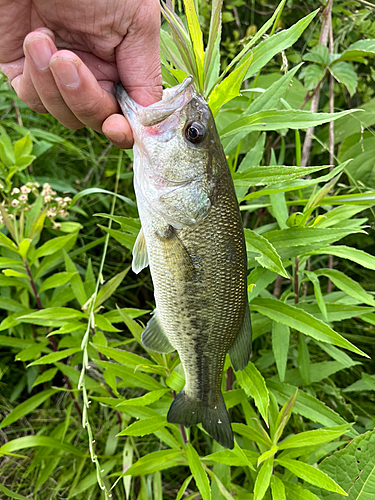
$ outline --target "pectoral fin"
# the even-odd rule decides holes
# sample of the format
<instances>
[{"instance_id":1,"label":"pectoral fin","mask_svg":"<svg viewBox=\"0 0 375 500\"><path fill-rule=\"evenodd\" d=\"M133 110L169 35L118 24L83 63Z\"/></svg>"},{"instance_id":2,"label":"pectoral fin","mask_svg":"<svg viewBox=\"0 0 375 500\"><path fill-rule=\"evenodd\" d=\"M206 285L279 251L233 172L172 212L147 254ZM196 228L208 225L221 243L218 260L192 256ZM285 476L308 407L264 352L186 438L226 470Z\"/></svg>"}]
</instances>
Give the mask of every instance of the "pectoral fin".
<instances>
[{"instance_id":1,"label":"pectoral fin","mask_svg":"<svg viewBox=\"0 0 375 500\"><path fill-rule=\"evenodd\" d=\"M241 370L245 369L249 361L252 348L252 333L250 315L250 310L247 305L246 307L243 324L237 337L229 350L229 354L231 362L235 371Z\"/></svg>"},{"instance_id":2,"label":"pectoral fin","mask_svg":"<svg viewBox=\"0 0 375 500\"><path fill-rule=\"evenodd\" d=\"M178 236L175 229L171 226L168 226L168 229L162 234L158 234L159 238L161 238L163 242L162 250L166 266L174 275L175 279L187 282L195 281L196 277L196 270L189 254L183 243Z\"/></svg>"},{"instance_id":3,"label":"pectoral fin","mask_svg":"<svg viewBox=\"0 0 375 500\"><path fill-rule=\"evenodd\" d=\"M142 333L141 340L143 345L148 349L154 352L165 354L173 352L175 349L170 343L164 331L163 330L157 315L157 311L155 310L153 315L147 324L146 327Z\"/></svg>"},{"instance_id":4,"label":"pectoral fin","mask_svg":"<svg viewBox=\"0 0 375 500\"><path fill-rule=\"evenodd\" d=\"M138 235L132 251L133 255L132 270L137 274L143 269L149 265L148 256L145 239L144 234L142 228Z\"/></svg>"}]
</instances>

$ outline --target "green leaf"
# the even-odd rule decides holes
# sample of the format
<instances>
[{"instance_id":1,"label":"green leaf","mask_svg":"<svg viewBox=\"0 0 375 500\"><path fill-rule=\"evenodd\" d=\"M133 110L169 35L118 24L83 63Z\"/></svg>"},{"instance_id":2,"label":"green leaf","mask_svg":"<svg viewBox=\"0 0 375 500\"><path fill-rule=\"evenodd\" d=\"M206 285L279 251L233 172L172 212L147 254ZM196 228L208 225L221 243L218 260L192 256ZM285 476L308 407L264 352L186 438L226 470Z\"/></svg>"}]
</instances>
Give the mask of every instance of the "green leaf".
<instances>
[{"instance_id":1,"label":"green leaf","mask_svg":"<svg viewBox=\"0 0 375 500\"><path fill-rule=\"evenodd\" d=\"M310 359L309 350L306 341L305 337L301 336L298 343L298 355L297 359L298 363L298 370L302 380L303 385L310 385L311 381L310 366Z\"/></svg>"},{"instance_id":2,"label":"green leaf","mask_svg":"<svg viewBox=\"0 0 375 500\"><path fill-rule=\"evenodd\" d=\"M203 91L203 81L204 73L203 75L204 61L203 36L200 26L197 14L195 7L194 0L184 0L184 4L187 23L195 57L196 65L198 72L198 82L197 82L199 91Z\"/></svg>"},{"instance_id":3,"label":"green leaf","mask_svg":"<svg viewBox=\"0 0 375 500\"><path fill-rule=\"evenodd\" d=\"M15 360L18 361L24 361L22 362L28 361L32 359L34 359L39 356L39 355L46 347L48 343L48 341L47 340L40 343L31 346L23 350L15 356Z\"/></svg>"},{"instance_id":4,"label":"green leaf","mask_svg":"<svg viewBox=\"0 0 375 500\"><path fill-rule=\"evenodd\" d=\"M336 246L323 247L317 250L310 252L305 255L331 255L342 258L347 259L360 265L368 269L375 270L375 257L361 250L355 248L342 245L334 245Z\"/></svg>"},{"instance_id":5,"label":"green leaf","mask_svg":"<svg viewBox=\"0 0 375 500\"><path fill-rule=\"evenodd\" d=\"M119 332L122 331L114 327L108 319L102 315L98 314L94 314L94 323L97 328L106 332Z\"/></svg>"},{"instance_id":6,"label":"green leaf","mask_svg":"<svg viewBox=\"0 0 375 500\"><path fill-rule=\"evenodd\" d=\"M87 299L86 292L80 275L75 265L69 255L64 251L64 259L67 272L71 273L71 277L70 282L75 296L78 302L81 307L86 303Z\"/></svg>"},{"instance_id":7,"label":"green leaf","mask_svg":"<svg viewBox=\"0 0 375 500\"><path fill-rule=\"evenodd\" d=\"M250 466L251 470L255 470L256 461L259 455L253 451L253 459L251 463L249 459L241 448L236 444L234 450L225 450L214 453L206 456L201 460L207 461L211 461L222 464L230 466L243 466L241 467Z\"/></svg>"},{"instance_id":8,"label":"green leaf","mask_svg":"<svg viewBox=\"0 0 375 500\"><path fill-rule=\"evenodd\" d=\"M252 61L252 57L249 57L246 61L233 71L218 85L214 88L210 95L208 103L214 117L216 117L219 111L224 104L230 101L239 95L241 86L248 68Z\"/></svg>"},{"instance_id":9,"label":"green leaf","mask_svg":"<svg viewBox=\"0 0 375 500\"><path fill-rule=\"evenodd\" d=\"M5 269L2 271L4 275L8 277L12 277L24 279L29 279L28 275L17 271L15 271L12 269Z\"/></svg>"},{"instance_id":10,"label":"green leaf","mask_svg":"<svg viewBox=\"0 0 375 500\"><path fill-rule=\"evenodd\" d=\"M167 393L170 392L168 388L159 390L152 391L142 396L135 398L128 399L122 402L117 406L119 409L124 408L129 405L132 406L145 406L153 403L159 400L163 396Z\"/></svg>"},{"instance_id":11,"label":"green leaf","mask_svg":"<svg viewBox=\"0 0 375 500\"><path fill-rule=\"evenodd\" d=\"M9 238L6 236L0 231L0 247L4 247L12 251L13 252L18 253L17 251L17 247L13 241Z\"/></svg>"},{"instance_id":12,"label":"green leaf","mask_svg":"<svg viewBox=\"0 0 375 500\"><path fill-rule=\"evenodd\" d=\"M323 67L314 64L307 66L307 67L304 74L304 78L305 86L307 90L313 90L316 86L324 77L326 73L326 69Z\"/></svg>"},{"instance_id":13,"label":"green leaf","mask_svg":"<svg viewBox=\"0 0 375 500\"><path fill-rule=\"evenodd\" d=\"M324 426L331 426L347 424L347 422L337 413L316 398L300 390L299 389L293 410L293 413L300 415L314 422L317 422ZM283 404L296 392L297 387L285 383L281 383L268 379L267 381L267 385L274 393L279 404ZM346 434L354 438L358 433L353 429Z\"/></svg>"},{"instance_id":14,"label":"green leaf","mask_svg":"<svg viewBox=\"0 0 375 500\"><path fill-rule=\"evenodd\" d=\"M109 280L100 290L96 298L95 303L95 309L103 303L112 296L119 286L128 272L131 267L127 267L125 270L119 273Z\"/></svg>"},{"instance_id":15,"label":"green leaf","mask_svg":"<svg viewBox=\"0 0 375 500\"><path fill-rule=\"evenodd\" d=\"M97 361L97 364L103 367L108 371L126 382L126 386L131 387L140 387L150 391L155 390L159 390L164 388L158 381L147 375L138 371L134 371L134 368L132 369L122 366L115 364L112 362ZM126 413L128 410L126 408ZM138 409L141 407L137 407Z\"/></svg>"},{"instance_id":16,"label":"green leaf","mask_svg":"<svg viewBox=\"0 0 375 500\"><path fill-rule=\"evenodd\" d=\"M129 218L131 217L118 216L102 213L98 213L93 216L99 217L106 218L111 220L121 225L121 231L128 232L136 237L141 229L141 224L139 219Z\"/></svg>"},{"instance_id":17,"label":"green leaf","mask_svg":"<svg viewBox=\"0 0 375 500\"><path fill-rule=\"evenodd\" d=\"M8 442L0 447L0 456L3 455L10 454L16 451L27 448L40 447L44 447L56 449L65 452L69 453L76 456L84 456L83 452L74 446L68 443L63 442L57 439L45 436L27 436L18 438Z\"/></svg>"},{"instance_id":18,"label":"green leaf","mask_svg":"<svg viewBox=\"0 0 375 500\"><path fill-rule=\"evenodd\" d=\"M5 485L0 484L0 491L7 495L7 498L19 500L29 500L28 498L22 495L13 492L4 486Z\"/></svg>"},{"instance_id":19,"label":"green leaf","mask_svg":"<svg viewBox=\"0 0 375 500\"><path fill-rule=\"evenodd\" d=\"M50 308L39 310L26 315L20 316L19 319L27 321L33 324L41 324L37 322L40 320L52 320L67 321L76 319L85 318L85 314L81 312L71 308L63 307L54 307Z\"/></svg>"},{"instance_id":20,"label":"green leaf","mask_svg":"<svg viewBox=\"0 0 375 500\"><path fill-rule=\"evenodd\" d=\"M275 460L271 457L265 460L257 476L254 487L254 500L262 500L270 484L273 468L273 461Z\"/></svg>"},{"instance_id":21,"label":"green leaf","mask_svg":"<svg viewBox=\"0 0 375 500\"><path fill-rule=\"evenodd\" d=\"M60 272L62 273L57 273L51 276L45 280L39 289L38 293L41 293L47 290L56 288L64 285L70 281L72 277L75 273L73 272Z\"/></svg>"},{"instance_id":22,"label":"green leaf","mask_svg":"<svg viewBox=\"0 0 375 500\"><path fill-rule=\"evenodd\" d=\"M355 94L358 83L358 79L357 74L353 67L350 63L344 62L338 62L329 67L329 70L333 77L340 83L345 85L351 97Z\"/></svg>"},{"instance_id":23,"label":"green leaf","mask_svg":"<svg viewBox=\"0 0 375 500\"><path fill-rule=\"evenodd\" d=\"M308 490L304 488L299 484L292 483L288 481L284 481L285 488L287 493L291 500L322 500L318 497L312 493ZM330 497L331 500L333 496L332 493L329 493ZM334 494L335 497L341 498L341 496Z\"/></svg>"},{"instance_id":24,"label":"green leaf","mask_svg":"<svg viewBox=\"0 0 375 500\"><path fill-rule=\"evenodd\" d=\"M272 496L273 500L286 500L286 496L284 483L277 476L273 475L271 479L271 486Z\"/></svg>"},{"instance_id":25,"label":"green leaf","mask_svg":"<svg viewBox=\"0 0 375 500\"><path fill-rule=\"evenodd\" d=\"M318 469L307 464L293 459L283 458L284 459L279 458L275 460L277 464L282 466L305 481L324 489L347 496L345 491L332 479L326 474Z\"/></svg>"},{"instance_id":26,"label":"green leaf","mask_svg":"<svg viewBox=\"0 0 375 500\"><path fill-rule=\"evenodd\" d=\"M76 194L72 200L70 206L73 207L79 199L80 199L85 196L92 194L104 194L108 195L115 196L122 201L127 204L135 208L136 206L134 202L130 199L126 197L101 188L88 188Z\"/></svg>"},{"instance_id":27,"label":"green leaf","mask_svg":"<svg viewBox=\"0 0 375 500\"><path fill-rule=\"evenodd\" d=\"M32 387L36 387L38 385L51 381L55 376L58 370L57 368L52 368L45 371L37 377Z\"/></svg>"},{"instance_id":28,"label":"green leaf","mask_svg":"<svg viewBox=\"0 0 375 500\"><path fill-rule=\"evenodd\" d=\"M189 485L192 478L192 475L189 475L182 484L180 489L176 497L176 500L181 500L183 497L187 488Z\"/></svg>"},{"instance_id":29,"label":"green leaf","mask_svg":"<svg viewBox=\"0 0 375 500\"><path fill-rule=\"evenodd\" d=\"M322 321L316 318L310 314L296 307L274 299L268 299L255 298L252 302L252 309L273 320L295 329L317 340L342 347L368 358L368 355L363 352L356 347Z\"/></svg>"},{"instance_id":30,"label":"green leaf","mask_svg":"<svg viewBox=\"0 0 375 500\"><path fill-rule=\"evenodd\" d=\"M296 399L298 394L298 388L295 391L284 404L277 417L274 427L274 432L272 438L274 444L278 443L279 440L291 416L293 410L295 406Z\"/></svg>"},{"instance_id":31,"label":"green leaf","mask_svg":"<svg viewBox=\"0 0 375 500\"><path fill-rule=\"evenodd\" d=\"M209 90L211 87L211 81L214 82L218 79L220 67L220 58L219 49L221 34L221 15L223 0L213 0L212 2L210 24L208 41L205 54L204 63L204 79L205 91ZM207 97L207 93L205 92L205 97Z\"/></svg>"},{"instance_id":32,"label":"green leaf","mask_svg":"<svg viewBox=\"0 0 375 500\"><path fill-rule=\"evenodd\" d=\"M321 269L315 272L316 274L328 277L334 284L338 288L343 291L348 295L354 298L359 301L374 307L375 305L375 299L362 288L357 282L350 278L345 274L337 270L331 269Z\"/></svg>"},{"instance_id":33,"label":"green leaf","mask_svg":"<svg viewBox=\"0 0 375 500\"><path fill-rule=\"evenodd\" d=\"M144 366L155 366L153 362L148 359L131 352L110 347L94 344L94 346L99 352L125 366L134 370L140 369Z\"/></svg>"},{"instance_id":34,"label":"green leaf","mask_svg":"<svg viewBox=\"0 0 375 500\"><path fill-rule=\"evenodd\" d=\"M23 156L17 159L15 163L15 165L19 168L16 170L21 171L28 167L36 158L37 157L33 155L29 155L27 156Z\"/></svg>"},{"instance_id":35,"label":"green leaf","mask_svg":"<svg viewBox=\"0 0 375 500\"><path fill-rule=\"evenodd\" d=\"M142 436L150 434L166 426L167 423L165 417L159 416L161 417L153 417L142 420L137 421L130 425L124 430L117 434L117 436Z\"/></svg>"},{"instance_id":36,"label":"green leaf","mask_svg":"<svg viewBox=\"0 0 375 500\"><path fill-rule=\"evenodd\" d=\"M121 478L129 475L133 476L151 474L157 471L167 469L179 465L187 465L185 451L181 450L170 449L149 453L142 457L126 471L122 474Z\"/></svg>"},{"instance_id":37,"label":"green leaf","mask_svg":"<svg viewBox=\"0 0 375 500\"><path fill-rule=\"evenodd\" d=\"M306 61L311 61L323 66L327 66L329 63L329 57L330 57L328 48L324 45L322 44L318 44L318 45L312 48L311 51L303 56L303 60Z\"/></svg>"},{"instance_id":38,"label":"green leaf","mask_svg":"<svg viewBox=\"0 0 375 500\"><path fill-rule=\"evenodd\" d=\"M269 436L259 424L256 419L251 419L248 423L248 425L243 424L239 423L232 423L233 432L234 431L243 436L262 445L266 447L272 447L272 442Z\"/></svg>"},{"instance_id":39,"label":"green leaf","mask_svg":"<svg viewBox=\"0 0 375 500\"><path fill-rule=\"evenodd\" d=\"M20 256L24 259L26 259L27 254L30 247L30 245L32 241L31 239L25 238L19 243L19 247L18 248Z\"/></svg>"},{"instance_id":40,"label":"green leaf","mask_svg":"<svg viewBox=\"0 0 375 500\"><path fill-rule=\"evenodd\" d=\"M29 366L42 365L55 363L72 355L76 353L81 351L80 347L76 348L71 348L55 352L52 353L42 357L29 364Z\"/></svg>"},{"instance_id":41,"label":"green leaf","mask_svg":"<svg viewBox=\"0 0 375 500\"><path fill-rule=\"evenodd\" d=\"M190 469L203 500L211 500L211 493L209 481L206 473L201 463L199 455L191 444L187 442L186 448L186 452Z\"/></svg>"},{"instance_id":42,"label":"green leaf","mask_svg":"<svg viewBox=\"0 0 375 500\"><path fill-rule=\"evenodd\" d=\"M284 381L287 362L289 348L290 332L289 327L279 322L273 321L272 324L272 347L280 381L282 382Z\"/></svg>"},{"instance_id":43,"label":"green leaf","mask_svg":"<svg viewBox=\"0 0 375 500\"><path fill-rule=\"evenodd\" d=\"M245 229L245 237L247 249L249 251L261 254L254 259L265 268L270 270L287 278L290 278L282 263L280 257L271 243L265 238L259 234L254 232L249 229Z\"/></svg>"},{"instance_id":44,"label":"green leaf","mask_svg":"<svg viewBox=\"0 0 375 500\"><path fill-rule=\"evenodd\" d=\"M374 39L368 39L366 40L360 40L352 44L341 54L339 58L333 61L332 65L340 61L354 61L363 62L363 59L365 56L370 57L368 56L375 57L375 44Z\"/></svg>"},{"instance_id":45,"label":"green leaf","mask_svg":"<svg viewBox=\"0 0 375 500\"><path fill-rule=\"evenodd\" d=\"M25 401L12 410L0 423L0 429L4 428L20 419L31 412L38 407L58 391L56 390L47 390L39 393L29 398ZM3 453L2 450L6 445L0 448L0 454Z\"/></svg>"},{"instance_id":46,"label":"green leaf","mask_svg":"<svg viewBox=\"0 0 375 500\"><path fill-rule=\"evenodd\" d=\"M279 184L283 182L288 182L321 170L329 167L328 166L308 167L282 166L255 166L240 172L236 172L233 176L234 184L235 186L244 187Z\"/></svg>"},{"instance_id":47,"label":"green leaf","mask_svg":"<svg viewBox=\"0 0 375 500\"><path fill-rule=\"evenodd\" d=\"M315 273L314 273L310 271L304 271L304 272L306 276L312 283L313 284L315 297L320 310L323 316L325 321L328 322L328 318L327 309L321 289L319 280Z\"/></svg>"},{"instance_id":48,"label":"green leaf","mask_svg":"<svg viewBox=\"0 0 375 500\"><path fill-rule=\"evenodd\" d=\"M45 256L54 254L65 247L69 243L77 238L77 233L73 233L66 236L57 237L50 240L45 243L35 251L34 261L35 260Z\"/></svg>"},{"instance_id":49,"label":"green leaf","mask_svg":"<svg viewBox=\"0 0 375 500\"><path fill-rule=\"evenodd\" d=\"M275 109L280 102L280 98L282 98L287 92L296 73L300 68L302 64L299 64L280 78L269 87L256 99L252 101L242 115L249 115L267 109Z\"/></svg>"},{"instance_id":50,"label":"green leaf","mask_svg":"<svg viewBox=\"0 0 375 500\"><path fill-rule=\"evenodd\" d=\"M122 245L130 250L132 250L134 246L134 244L136 240L136 236L123 232L119 230L112 229L99 225L98 226L106 232Z\"/></svg>"},{"instance_id":51,"label":"green leaf","mask_svg":"<svg viewBox=\"0 0 375 500\"><path fill-rule=\"evenodd\" d=\"M375 492L375 465L373 452L375 444L375 431L371 431L356 437L343 449L326 458L320 463L319 468L330 476L349 494L348 500L373 500ZM310 490L318 495L319 499L326 500L338 500L340 497L336 494L329 494L323 490L311 486Z\"/></svg>"},{"instance_id":52,"label":"green leaf","mask_svg":"<svg viewBox=\"0 0 375 500\"><path fill-rule=\"evenodd\" d=\"M253 50L253 61L247 73L246 78L250 78L261 69L278 53L293 45L300 37L303 32L315 17L319 10L316 10L300 20L290 28L275 34L262 42L256 47Z\"/></svg>"},{"instance_id":53,"label":"green leaf","mask_svg":"<svg viewBox=\"0 0 375 500\"><path fill-rule=\"evenodd\" d=\"M334 113L314 113L309 111L297 110L269 110L261 111L249 116L245 116L240 118L229 125L221 132L221 137L224 138L240 132L263 131L271 130L290 129L305 129L333 121L343 117L353 112L360 111L355 109Z\"/></svg>"},{"instance_id":54,"label":"green leaf","mask_svg":"<svg viewBox=\"0 0 375 500\"><path fill-rule=\"evenodd\" d=\"M25 136L16 142L15 143L13 147L15 158L16 161L23 156L27 156L31 154L33 148L33 144L29 133L28 132Z\"/></svg>"},{"instance_id":55,"label":"green leaf","mask_svg":"<svg viewBox=\"0 0 375 500\"><path fill-rule=\"evenodd\" d=\"M244 370L236 372L236 377L239 383L247 395L252 397L265 422L268 424L268 415L267 415L269 403L269 394L264 379L253 363L249 362L247 366Z\"/></svg>"},{"instance_id":56,"label":"green leaf","mask_svg":"<svg viewBox=\"0 0 375 500\"><path fill-rule=\"evenodd\" d=\"M322 443L328 442L332 440L336 439L347 432L351 428L352 424L344 424L344 425L332 427L303 432L291 436L287 438L283 441L278 444L280 450L293 448L297 448L307 446L313 446Z\"/></svg>"}]
</instances>

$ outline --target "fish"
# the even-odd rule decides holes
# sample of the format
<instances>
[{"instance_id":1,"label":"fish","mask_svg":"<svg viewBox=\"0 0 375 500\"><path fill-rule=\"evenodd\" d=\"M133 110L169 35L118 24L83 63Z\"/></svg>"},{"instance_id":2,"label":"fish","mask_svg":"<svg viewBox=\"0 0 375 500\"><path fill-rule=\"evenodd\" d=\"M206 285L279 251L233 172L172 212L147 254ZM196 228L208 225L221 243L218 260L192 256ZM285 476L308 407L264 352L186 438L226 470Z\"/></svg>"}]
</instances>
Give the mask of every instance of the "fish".
<instances>
[{"instance_id":1,"label":"fish","mask_svg":"<svg viewBox=\"0 0 375 500\"><path fill-rule=\"evenodd\" d=\"M149 265L153 283L156 307L142 334L141 341L146 348L157 353L170 353L177 350L185 375L185 388L174 398L167 415L167 421L188 427L200 423L209 435L224 447L231 449L235 446L232 428L221 390L222 375L227 352L235 371L246 369L251 353L251 325L247 291L247 260L243 227L232 179L211 111L203 96L196 92L192 77L187 77L181 84L163 91L163 100L144 108L130 98L120 83L115 84L116 96L124 115L132 128L134 139L134 186L141 225L141 230L134 245L132 268L136 274Z\"/></svg>"}]
</instances>

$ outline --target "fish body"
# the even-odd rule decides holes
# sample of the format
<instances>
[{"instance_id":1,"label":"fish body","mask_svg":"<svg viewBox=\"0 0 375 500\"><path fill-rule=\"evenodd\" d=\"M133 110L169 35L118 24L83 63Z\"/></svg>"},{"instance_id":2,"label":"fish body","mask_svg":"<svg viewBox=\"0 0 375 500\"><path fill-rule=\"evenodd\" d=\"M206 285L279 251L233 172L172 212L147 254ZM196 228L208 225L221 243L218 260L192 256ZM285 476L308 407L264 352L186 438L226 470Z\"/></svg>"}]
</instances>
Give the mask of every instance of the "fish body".
<instances>
[{"instance_id":1,"label":"fish body","mask_svg":"<svg viewBox=\"0 0 375 500\"><path fill-rule=\"evenodd\" d=\"M189 426L201 422L206 431L223 446L233 448L233 434L221 391L221 382L225 358L228 351L235 370L244 369L248 362L251 350L251 331L246 282L246 252L242 225L232 180L212 115L204 98L197 94L189 77L180 85L170 89L162 101L147 108L143 108L130 99L120 85L116 86L117 98L134 132L134 183L142 229L133 250L133 270L138 272L149 264L154 287L156 308L142 335L142 343L149 349L163 353L178 351L185 373L186 385L171 405L167 418L169 422Z\"/></svg>"}]
</instances>

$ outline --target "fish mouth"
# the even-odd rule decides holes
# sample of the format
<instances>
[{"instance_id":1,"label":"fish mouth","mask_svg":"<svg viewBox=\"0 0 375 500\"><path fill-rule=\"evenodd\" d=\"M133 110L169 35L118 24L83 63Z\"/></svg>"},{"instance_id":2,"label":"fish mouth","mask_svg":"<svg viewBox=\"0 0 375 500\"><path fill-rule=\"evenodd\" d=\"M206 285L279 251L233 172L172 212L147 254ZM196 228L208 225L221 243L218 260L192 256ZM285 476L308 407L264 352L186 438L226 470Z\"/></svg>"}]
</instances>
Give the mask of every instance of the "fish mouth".
<instances>
[{"instance_id":1,"label":"fish mouth","mask_svg":"<svg viewBox=\"0 0 375 500\"><path fill-rule=\"evenodd\" d=\"M153 126L163 121L171 115L188 104L196 94L193 83L193 79L190 75L180 84L172 88L164 91L162 100L147 107L143 107L137 103L129 96L120 82L118 82L114 85L115 91L115 95L124 114L133 129L139 124L144 127L148 127Z\"/></svg>"}]
</instances>

